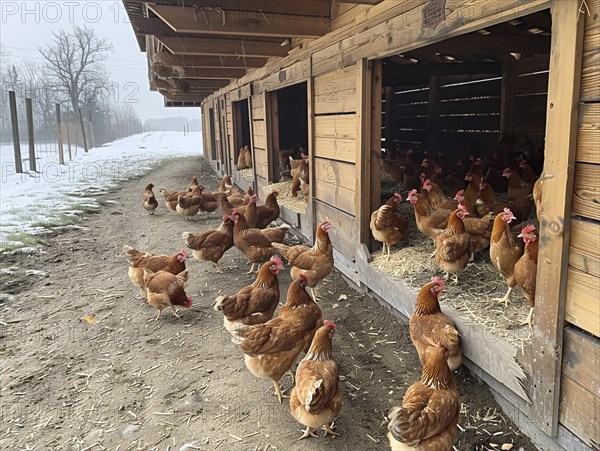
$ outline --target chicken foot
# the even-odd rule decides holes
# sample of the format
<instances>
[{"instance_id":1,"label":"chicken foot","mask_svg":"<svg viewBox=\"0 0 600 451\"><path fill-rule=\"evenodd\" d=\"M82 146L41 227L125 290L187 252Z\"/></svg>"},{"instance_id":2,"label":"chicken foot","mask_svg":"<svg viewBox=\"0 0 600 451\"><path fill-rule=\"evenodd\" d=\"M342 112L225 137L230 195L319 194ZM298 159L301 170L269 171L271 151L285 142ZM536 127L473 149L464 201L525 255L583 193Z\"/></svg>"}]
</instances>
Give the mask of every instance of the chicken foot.
<instances>
[{"instance_id":1,"label":"chicken foot","mask_svg":"<svg viewBox=\"0 0 600 451\"><path fill-rule=\"evenodd\" d=\"M252 263L250 270L245 274L250 274L254 271L255 263Z\"/></svg>"},{"instance_id":2,"label":"chicken foot","mask_svg":"<svg viewBox=\"0 0 600 451\"><path fill-rule=\"evenodd\" d=\"M140 287L140 294L139 292L137 296L136 294L136 299L145 299L147 298L146 291L144 287Z\"/></svg>"},{"instance_id":3,"label":"chicken foot","mask_svg":"<svg viewBox=\"0 0 600 451\"><path fill-rule=\"evenodd\" d=\"M290 398L290 396L284 394L280 388L279 385L278 381L274 381L273 379L273 384L275 388L275 394L278 398L281 405L282 403L282 398Z\"/></svg>"},{"instance_id":4,"label":"chicken foot","mask_svg":"<svg viewBox=\"0 0 600 451\"><path fill-rule=\"evenodd\" d=\"M318 295L317 288L316 286L314 287L310 287L311 289L311 293L313 300L315 303L319 301L319 297Z\"/></svg>"},{"instance_id":5,"label":"chicken foot","mask_svg":"<svg viewBox=\"0 0 600 451\"><path fill-rule=\"evenodd\" d=\"M341 434L334 431L333 428L335 427L333 421L330 425L325 424L323 427L323 428L325 431L325 436L327 436L329 434L333 436L340 436Z\"/></svg>"},{"instance_id":6,"label":"chicken foot","mask_svg":"<svg viewBox=\"0 0 600 451\"><path fill-rule=\"evenodd\" d=\"M498 304L504 304L505 307L507 307L509 302L510 302L510 293L512 292L513 288L514 287L509 287L507 292L503 298L498 301Z\"/></svg>"},{"instance_id":7,"label":"chicken foot","mask_svg":"<svg viewBox=\"0 0 600 451\"><path fill-rule=\"evenodd\" d=\"M297 440L301 440L305 438L312 437L318 438L318 436L314 431L314 429L308 426L307 427L304 431L304 434Z\"/></svg>"},{"instance_id":8,"label":"chicken foot","mask_svg":"<svg viewBox=\"0 0 600 451\"><path fill-rule=\"evenodd\" d=\"M527 318L524 322L519 325L522 326L527 325L532 329L533 329L532 325L532 321L534 309L535 308L531 307Z\"/></svg>"},{"instance_id":9,"label":"chicken foot","mask_svg":"<svg viewBox=\"0 0 600 451\"><path fill-rule=\"evenodd\" d=\"M213 266L217 272L218 273L223 273L223 272L218 263L212 262L211 262Z\"/></svg>"}]
</instances>

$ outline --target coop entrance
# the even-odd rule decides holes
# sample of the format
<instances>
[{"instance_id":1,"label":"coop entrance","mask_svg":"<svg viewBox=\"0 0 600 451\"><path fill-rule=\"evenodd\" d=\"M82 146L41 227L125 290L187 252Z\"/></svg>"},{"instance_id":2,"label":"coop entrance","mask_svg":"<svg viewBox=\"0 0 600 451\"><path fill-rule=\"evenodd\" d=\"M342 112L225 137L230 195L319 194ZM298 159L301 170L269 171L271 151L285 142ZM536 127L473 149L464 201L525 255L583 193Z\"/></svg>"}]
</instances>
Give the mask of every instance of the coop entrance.
<instances>
[{"instance_id":1,"label":"coop entrance","mask_svg":"<svg viewBox=\"0 0 600 451\"><path fill-rule=\"evenodd\" d=\"M243 100L232 103L233 113L234 149L234 167L236 167L239 155L240 149L246 146L250 147L251 143L250 123L249 106L248 99Z\"/></svg>"},{"instance_id":2,"label":"coop entrance","mask_svg":"<svg viewBox=\"0 0 600 451\"><path fill-rule=\"evenodd\" d=\"M386 58L381 61L382 84L381 115L373 118L381 127L381 197L379 205L371 205L373 211L398 190L405 197L408 191L421 188L421 175L439 185L450 198L466 186L465 173L474 171L486 179L501 198L507 191L507 179L501 174L507 166L520 173L519 162L524 158L538 176L542 172L551 31L550 9L536 13Z\"/></svg>"},{"instance_id":3,"label":"coop entrance","mask_svg":"<svg viewBox=\"0 0 600 451\"><path fill-rule=\"evenodd\" d=\"M210 108L208 113L209 131L210 146L211 158L213 161L217 160L216 143L215 122L214 109Z\"/></svg>"},{"instance_id":4,"label":"coop entrance","mask_svg":"<svg viewBox=\"0 0 600 451\"><path fill-rule=\"evenodd\" d=\"M289 156L293 153L292 149L302 149L306 154L308 147L308 115L307 84L305 82L267 93L267 106L270 126L269 135L269 168L268 175L270 183L276 183L286 176L289 169ZM291 155L296 158L300 156Z\"/></svg>"}]
</instances>

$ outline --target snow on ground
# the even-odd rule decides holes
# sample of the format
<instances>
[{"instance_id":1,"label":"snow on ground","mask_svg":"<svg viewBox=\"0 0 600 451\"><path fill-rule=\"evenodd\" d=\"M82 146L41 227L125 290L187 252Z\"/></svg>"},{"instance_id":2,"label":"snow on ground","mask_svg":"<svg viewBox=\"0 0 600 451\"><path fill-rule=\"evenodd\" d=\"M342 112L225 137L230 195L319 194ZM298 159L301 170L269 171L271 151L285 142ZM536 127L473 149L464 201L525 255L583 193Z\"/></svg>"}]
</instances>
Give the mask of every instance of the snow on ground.
<instances>
[{"instance_id":1,"label":"snow on ground","mask_svg":"<svg viewBox=\"0 0 600 451\"><path fill-rule=\"evenodd\" d=\"M92 149L86 154L80 149L77 155L63 165L59 165L57 155L42 152L37 162L37 172L16 173L12 145L0 146L0 251L26 247L36 243L34 236L58 227L80 227L73 224L75 218L84 212L101 207L101 203L96 201L96 197L103 194L120 183L133 177L141 176L162 160L175 157L202 155L202 137L200 132L190 133L186 136L179 132L155 132L134 135ZM28 150L26 145L20 148L23 156L27 155Z\"/></svg>"}]
</instances>

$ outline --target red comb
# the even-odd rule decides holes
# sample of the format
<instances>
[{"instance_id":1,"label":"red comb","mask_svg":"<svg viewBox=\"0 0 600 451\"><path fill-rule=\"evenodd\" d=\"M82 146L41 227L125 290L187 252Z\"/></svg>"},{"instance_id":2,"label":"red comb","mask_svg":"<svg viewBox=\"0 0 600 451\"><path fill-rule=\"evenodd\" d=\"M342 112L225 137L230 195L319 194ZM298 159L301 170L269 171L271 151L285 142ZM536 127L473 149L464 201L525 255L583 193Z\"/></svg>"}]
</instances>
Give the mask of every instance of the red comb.
<instances>
[{"instance_id":1,"label":"red comb","mask_svg":"<svg viewBox=\"0 0 600 451\"><path fill-rule=\"evenodd\" d=\"M445 284L443 280L438 276L433 276L431 280L437 285L443 288L445 287Z\"/></svg>"},{"instance_id":2,"label":"red comb","mask_svg":"<svg viewBox=\"0 0 600 451\"><path fill-rule=\"evenodd\" d=\"M299 273L299 278L300 278L305 281L309 280L308 279L308 278L305 274L301 273L300 275Z\"/></svg>"},{"instance_id":3,"label":"red comb","mask_svg":"<svg viewBox=\"0 0 600 451\"><path fill-rule=\"evenodd\" d=\"M282 265L282 261L280 257L276 255L273 255L270 259L270 261L278 265Z\"/></svg>"},{"instance_id":4,"label":"red comb","mask_svg":"<svg viewBox=\"0 0 600 451\"><path fill-rule=\"evenodd\" d=\"M331 328L335 330L337 326L336 325L335 323L329 320L324 320L324 326L326 326Z\"/></svg>"},{"instance_id":5,"label":"red comb","mask_svg":"<svg viewBox=\"0 0 600 451\"><path fill-rule=\"evenodd\" d=\"M460 209L462 211L466 212L467 210L466 206L464 204L460 203L458 205L458 209Z\"/></svg>"},{"instance_id":6,"label":"red comb","mask_svg":"<svg viewBox=\"0 0 600 451\"><path fill-rule=\"evenodd\" d=\"M408 195L410 197L411 197L417 194L417 190L415 189L414 189L410 191Z\"/></svg>"}]
</instances>

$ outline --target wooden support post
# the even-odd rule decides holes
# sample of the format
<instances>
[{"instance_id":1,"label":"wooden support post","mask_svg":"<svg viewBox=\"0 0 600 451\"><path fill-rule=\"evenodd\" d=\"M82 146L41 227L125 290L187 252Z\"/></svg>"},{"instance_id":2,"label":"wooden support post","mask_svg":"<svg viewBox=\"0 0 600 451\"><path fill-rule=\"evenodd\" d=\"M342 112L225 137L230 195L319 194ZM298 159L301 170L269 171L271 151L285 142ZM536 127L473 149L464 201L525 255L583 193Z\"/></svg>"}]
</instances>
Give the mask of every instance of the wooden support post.
<instances>
[{"instance_id":1,"label":"wooden support post","mask_svg":"<svg viewBox=\"0 0 600 451\"><path fill-rule=\"evenodd\" d=\"M307 148L309 163L309 198L307 212L307 220L312 230L311 243L313 242L317 226L315 194L316 180L315 155L315 95L314 78L312 75L312 57L310 57L310 66L311 73L307 81L307 93L308 137Z\"/></svg>"},{"instance_id":2,"label":"wooden support post","mask_svg":"<svg viewBox=\"0 0 600 451\"><path fill-rule=\"evenodd\" d=\"M516 79L516 60L512 55L508 55L504 60L503 65L502 84L501 101L500 132L506 136L512 136L514 132L514 102Z\"/></svg>"},{"instance_id":3,"label":"wooden support post","mask_svg":"<svg viewBox=\"0 0 600 451\"><path fill-rule=\"evenodd\" d=\"M536 361L532 364L531 385L532 414L541 429L550 436L556 436L558 430L561 370L565 303L570 234L570 217L572 200L577 134L578 106L580 89L584 23L585 15L578 12L580 2L575 1L553 0L551 5L552 21L552 36L547 107L545 159L543 175L544 184L542 201L544 208L541 221L534 320L534 330L531 353Z\"/></svg>"},{"instance_id":4,"label":"wooden support post","mask_svg":"<svg viewBox=\"0 0 600 451\"><path fill-rule=\"evenodd\" d=\"M389 155L395 151L394 132L393 112L394 94L394 87L386 87L385 90L385 147L387 150Z\"/></svg>"},{"instance_id":5,"label":"wooden support post","mask_svg":"<svg viewBox=\"0 0 600 451\"><path fill-rule=\"evenodd\" d=\"M359 103L357 107L356 170L356 193L355 202L356 219L358 235L356 244L365 243L369 245L371 235L369 225L372 204L374 200L378 205L381 188L379 179L372 179L372 172L373 165L380 165L381 151L381 124L382 94L381 61L374 61L370 62L365 59L357 61L357 98ZM374 124L378 124L379 132L373 129ZM377 170L373 175L377 176ZM378 142L374 142L378 138Z\"/></svg>"},{"instance_id":6,"label":"wooden support post","mask_svg":"<svg viewBox=\"0 0 600 451\"><path fill-rule=\"evenodd\" d=\"M23 171L21 154L17 112L15 91L9 91L9 100L11 119L13 141L14 153L15 165L15 169L17 173L22 173Z\"/></svg>"},{"instance_id":7,"label":"wooden support post","mask_svg":"<svg viewBox=\"0 0 600 451\"><path fill-rule=\"evenodd\" d=\"M428 117L427 124L428 128L427 141L427 148L429 152L429 155L435 155L437 150L438 142L439 104L440 94L440 78L437 76L431 76L429 80L428 111Z\"/></svg>"},{"instance_id":8,"label":"wooden support post","mask_svg":"<svg viewBox=\"0 0 600 451\"><path fill-rule=\"evenodd\" d=\"M60 104L55 102L56 114L57 130L58 150L59 160L59 164L64 164L64 157L62 137L61 115L60 114Z\"/></svg>"},{"instance_id":9,"label":"wooden support post","mask_svg":"<svg viewBox=\"0 0 600 451\"><path fill-rule=\"evenodd\" d=\"M93 127L92 122L91 110L88 110L88 125L90 133L90 138L91 148L94 148L95 146L95 135Z\"/></svg>"},{"instance_id":10,"label":"wooden support post","mask_svg":"<svg viewBox=\"0 0 600 451\"><path fill-rule=\"evenodd\" d=\"M37 168L35 150L35 144L33 119L32 102L32 98L26 98L26 112L28 133L29 155L29 167L30 171L37 172Z\"/></svg>"},{"instance_id":11,"label":"wooden support post","mask_svg":"<svg viewBox=\"0 0 600 451\"><path fill-rule=\"evenodd\" d=\"M72 160L71 143L69 125L69 120L67 116L66 127L67 139L68 149L69 161L71 161Z\"/></svg>"},{"instance_id":12,"label":"wooden support post","mask_svg":"<svg viewBox=\"0 0 600 451\"><path fill-rule=\"evenodd\" d=\"M84 152L87 153L88 153L88 149L87 144L85 130L82 113L81 108L78 108L78 110L80 122L81 129L83 142L84 148Z\"/></svg>"}]
</instances>

